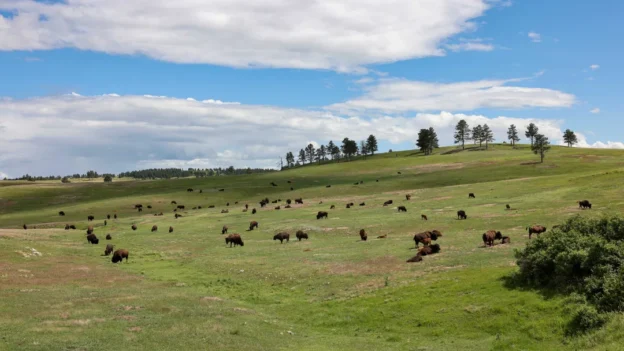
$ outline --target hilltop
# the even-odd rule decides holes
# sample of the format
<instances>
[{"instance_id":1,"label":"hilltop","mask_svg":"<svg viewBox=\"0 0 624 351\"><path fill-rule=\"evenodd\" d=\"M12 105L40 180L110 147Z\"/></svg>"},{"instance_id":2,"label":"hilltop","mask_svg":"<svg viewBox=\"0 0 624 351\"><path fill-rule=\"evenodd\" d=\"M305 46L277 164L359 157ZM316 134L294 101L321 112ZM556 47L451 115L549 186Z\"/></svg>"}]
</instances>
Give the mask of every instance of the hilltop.
<instances>
[{"instance_id":1,"label":"hilltop","mask_svg":"<svg viewBox=\"0 0 624 351\"><path fill-rule=\"evenodd\" d=\"M0 182L0 256L6 259L0 265L0 330L4 331L0 346L10 349L172 349L267 350L376 350L613 349L624 340L624 318L616 316L600 330L587 336L569 337L564 334L568 318L564 296L510 287L504 279L517 269L513 253L529 240L525 227L538 223L550 228L577 214L591 219L624 211L622 183L624 151L553 147L542 164L525 144L516 149L497 143L488 150L441 148L428 157L415 150L381 154L348 162L309 165L273 173L220 177L141 181L85 182ZM413 234L434 229L442 231L441 252L418 263L404 262L415 254ZM107 232L114 238L110 243L130 251L130 262L114 265L103 254ZM484 248L480 235L491 228L511 237L511 244ZM245 247L226 248L221 231L223 224L244 238ZM86 240L87 216L92 214L100 245L89 245ZM282 244L271 239L279 230L291 232L291 242ZM182 218L174 219L172 200L186 206ZM295 242L294 232L301 229L309 233L309 241ZM576 200L591 199L593 210L579 210ZM285 209L286 199L303 198L304 204ZM261 209L258 203L264 197L282 202ZM251 219L260 222L259 230L246 231ZM369 232L368 242L358 241L360 228ZM329 219L316 220L317 211L329 211ZM466 210L468 221L457 220L456 211ZM107 214L116 213L120 219L103 222ZM75 224L79 230L64 231L65 224ZM407 214L396 211L399 205L407 206ZM133 208L136 203L146 207L139 213ZM21 230L23 223L38 229ZM43 256L29 255L31 247ZM241 211L248 202L251 211ZM174 226L171 235L164 229ZM157 224L159 232L149 232ZM344 208L351 201L356 207ZM419 219L425 213L429 221Z\"/></svg>"}]
</instances>

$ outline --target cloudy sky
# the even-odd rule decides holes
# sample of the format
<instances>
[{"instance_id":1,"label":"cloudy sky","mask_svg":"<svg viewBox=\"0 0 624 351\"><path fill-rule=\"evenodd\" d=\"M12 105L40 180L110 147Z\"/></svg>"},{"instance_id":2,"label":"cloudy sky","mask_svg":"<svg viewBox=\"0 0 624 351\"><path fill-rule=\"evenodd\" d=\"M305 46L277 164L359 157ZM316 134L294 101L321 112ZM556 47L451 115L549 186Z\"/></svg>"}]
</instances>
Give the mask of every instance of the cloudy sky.
<instances>
[{"instance_id":1,"label":"cloudy sky","mask_svg":"<svg viewBox=\"0 0 624 351\"><path fill-rule=\"evenodd\" d=\"M360 140L372 133L379 138L381 151L413 148L419 128L435 127L443 145L452 145L452 128L462 118L472 125L489 123L499 141L505 140L507 126L513 123L522 129L532 121L556 144L567 127L576 131L582 147L624 148L618 112L622 111L622 50L618 44L624 31L619 17L624 11L624 3L617 1L402 0L389 2L362 0L268 0L258 1L236 0L0 0L0 176L66 174L94 169L105 173L153 167L274 167L280 155L297 151L311 141L318 144L350 138Z\"/></svg>"}]
</instances>

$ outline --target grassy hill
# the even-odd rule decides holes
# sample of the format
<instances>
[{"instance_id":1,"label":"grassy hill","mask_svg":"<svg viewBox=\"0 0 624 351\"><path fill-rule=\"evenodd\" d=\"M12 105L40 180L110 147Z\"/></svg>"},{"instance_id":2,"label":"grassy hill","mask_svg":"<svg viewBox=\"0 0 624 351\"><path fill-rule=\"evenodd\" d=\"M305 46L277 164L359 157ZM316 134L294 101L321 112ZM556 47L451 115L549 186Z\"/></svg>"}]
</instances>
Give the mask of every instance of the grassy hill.
<instances>
[{"instance_id":1,"label":"grassy hill","mask_svg":"<svg viewBox=\"0 0 624 351\"><path fill-rule=\"evenodd\" d=\"M509 287L504 278L516 270L513 251L529 240L525 227L534 223L551 227L576 214L592 217L623 212L624 151L553 147L544 164L524 146L493 145L490 150L456 152L446 147L427 157L415 151L379 155L351 162L308 166L271 174L155 181L123 181L110 184L86 182L68 184L0 182L0 266L0 349L41 350L106 350L114 348L167 350L192 349L221 350L508 350L569 349L616 350L624 339L624 317L616 316L602 329L588 336L566 337L564 328L569 318L563 296ZM441 252L418 263L404 263L415 254L413 234L434 228L442 231ZM107 232L113 236L111 244L130 250L130 263L114 265L103 254ZM512 243L484 249L480 234L494 228L511 237ZM310 241L283 243L271 239L276 232L307 230ZM245 247L227 249L220 231L224 224L244 238ZM93 215L100 245L89 245L84 237L88 215ZM283 200L279 211L274 203L261 210L258 201L264 197ZM172 200L187 207L182 218L174 219ZM285 199L304 198L304 204L284 209ZM581 211L575 201L591 199L593 210ZM458 221L455 213L462 208L468 213L468 221ZM242 212L245 202L258 209L257 215ZM261 223L258 231L245 231L252 219ZM370 233L368 242L358 241L360 228ZM315 220L319 210L330 211L328 220ZM137 203L154 207L139 213L132 207ZM115 213L120 217L104 226L105 215ZM63 231L65 223L75 224L79 230ZM398 205L407 206L408 213L397 213ZM43 254L29 257L30 247ZM356 202L355 208L345 209L347 202ZM154 223L160 228L156 233L149 232ZM229 214L220 214L229 201ZM421 221L420 214L426 214L430 221ZM476 193L476 199L468 199L468 192ZM36 229L22 230L23 223ZM392 198L393 206L381 205Z\"/></svg>"}]
</instances>

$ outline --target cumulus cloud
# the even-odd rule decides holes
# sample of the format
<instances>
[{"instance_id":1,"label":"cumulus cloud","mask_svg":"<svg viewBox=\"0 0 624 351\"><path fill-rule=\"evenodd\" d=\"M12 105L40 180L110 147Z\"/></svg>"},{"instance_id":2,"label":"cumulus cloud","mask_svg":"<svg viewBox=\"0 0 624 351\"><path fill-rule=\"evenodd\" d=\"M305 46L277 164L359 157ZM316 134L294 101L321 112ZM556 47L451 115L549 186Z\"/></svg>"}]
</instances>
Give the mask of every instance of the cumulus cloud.
<instances>
[{"instance_id":1,"label":"cumulus cloud","mask_svg":"<svg viewBox=\"0 0 624 351\"><path fill-rule=\"evenodd\" d=\"M494 45L487 43L482 39L460 39L459 43L447 44L446 47L450 50L455 52L462 51L490 51L494 50Z\"/></svg>"},{"instance_id":2,"label":"cumulus cloud","mask_svg":"<svg viewBox=\"0 0 624 351\"><path fill-rule=\"evenodd\" d=\"M601 67L597 64L592 64L590 67L591 70L597 70Z\"/></svg>"},{"instance_id":3,"label":"cumulus cloud","mask_svg":"<svg viewBox=\"0 0 624 351\"><path fill-rule=\"evenodd\" d=\"M597 141L593 143L589 143L585 135L581 133L577 132L576 133L578 143L573 147L588 148L614 149L624 149L624 143L620 142L606 141L608 142ZM563 140L559 140L558 144L563 146L567 145Z\"/></svg>"},{"instance_id":4,"label":"cumulus cloud","mask_svg":"<svg viewBox=\"0 0 624 351\"><path fill-rule=\"evenodd\" d=\"M376 1L344 0L339 1L277 0L252 1L242 0L214 0L210 1L184 0L173 1L167 0L136 1L116 0L72 0L54 3L31 0L0 0L0 10L12 12L11 16L0 16L0 50L46 50L58 48L74 48L116 54L141 54L160 60L185 63L205 63L237 67L278 67L312 69L330 69L342 71L362 71L364 65L424 57L444 55L443 42L460 33L475 29L477 25L472 20L484 14L497 1L485 0L397 0L392 2L392 6Z\"/></svg>"},{"instance_id":5,"label":"cumulus cloud","mask_svg":"<svg viewBox=\"0 0 624 351\"><path fill-rule=\"evenodd\" d=\"M435 83L394 79L383 80L378 84L366 87L366 94L355 99L331 105L328 109L345 114L364 111L379 111L385 113L394 113L412 111L469 111L480 108L496 108L513 109L531 107L553 108L558 107L568 107L575 103L575 96L552 89L520 87L508 85L523 79L497 80L487 80L467 82L443 83Z\"/></svg>"},{"instance_id":6,"label":"cumulus cloud","mask_svg":"<svg viewBox=\"0 0 624 351\"><path fill-rule=\"evenodd\" d=\"M600 108L594 108L591 110L589 111L593 114L597 114L600 113L601 109L600 111Z\"/></svg>"},{"instance_id":7,"label":"cumulus cloud","mask_svg":"<svg viewBox=\"0 0 624 351\"><path fill-rule=\"evenodd\" d=\"M531 122L538 124L541 131L554 140L561 137L561 121L502 117L490 118L480 115L454 114L450 112L420 113L409 117L399 116L381 116L372 118L357 116L343 116L324 110L289 109L272 106L219 103L213 103L208 100L145 96L121 96L114 94L98 96L82 96L76 93L62 96L45 97L20 100L4 99L0 101L4 128L0 128L0 170L13 176L25 174L52 174L61 175L93 169L103 172L116 172L152 167L226 167L232 165L239 167L275 167L278 157L289 151L296 152L308 143L317 145L333 140L338 143L345 137L362 141L372 132L379 140L395 144L415 141L420 128L435 127L443 145L451 144L454 125L461 119L466 119L471 125L487 123L494 131L498 140L504 140L508 125L514 123L522 130Z\"/></svg>"},{"instance_id":8,"label":"cumulus cloud","mask_svg":"<svg viewBox=\"0 0 624 351\"><path fill-rule=\"evenodd\" d=\"M541 34L534 32L529 32L528 35L532 42L536 42L537 43L541 42Z\"/></svg>"}]
</instances>

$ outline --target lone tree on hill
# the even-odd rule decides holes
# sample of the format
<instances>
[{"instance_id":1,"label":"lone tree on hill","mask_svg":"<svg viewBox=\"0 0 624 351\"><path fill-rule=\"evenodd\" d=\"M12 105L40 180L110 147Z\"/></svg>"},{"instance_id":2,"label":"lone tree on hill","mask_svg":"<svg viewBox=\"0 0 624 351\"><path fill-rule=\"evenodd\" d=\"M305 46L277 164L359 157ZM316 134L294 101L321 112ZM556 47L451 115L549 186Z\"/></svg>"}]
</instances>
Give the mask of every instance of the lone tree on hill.
<instances>
[{"instance_id":1,"label":"lone tree on hill","mask_svg":"<svg viewBox=\"0 0 624 351\"><path fill-rule=\"evenodd\" d=\"M509 139L513 147L515 148L515 143L521 139L518 137L518 132L516 127L513 123L509 128L507 133L508 141Z\"/></svg>"},{"instance_id":2,"label":"lone tree on hill","mask_svg":"<svg viewBox=\"0 0 624 351\"><path fill-rule=\"evenodd\" d=\"M471 138L471 134L470 129L466 121L462 119L458 123L455 128L454 141L455 144L461 143L462 147L462 149L465 149L465 142L470 140Z\"/></svg>"},{"instance_id":3,"label":"lone tree on hill","mask_svg":"<svg viewBox=\"0 0 624 351\"><path fill-rule=\"evenodd\" d=\"M439 148L437 135L433 128L427 129L421 129L418 135L418 139L416 143L417 146L425 155L429 155L433 152L433 148Z\"/></svg>"},{"instance_id":4,"label":"lone tree on hill","mask_svg":"<svg viewBox=\"0 0 624 351\"><path fill-rule=\"evenodd\" d=\"M531 140L531 145L535 144L534 143L534 140L536 136L538 133L539 129L534 123L530 123L527 128L526 133L525 131L525 136Z\"/></svg>"},{"instance_id":5,"label":"lone tree on hill","mask_svg":"<svg viewBox=\"0 0 624 351\"><path fill-rule=\"evenodd\" d=\"M377 141L375 136L371 134L367 139L366 142L366 147L367 151L373 155L378 149Z\"/></svg>"},{"instance_id":6,"label":"lone tree on hill","mask_svg":"<svg viewBox=\"0 0 624 351\"><path fill-rule=\"evenodd\" d=\"M313 144L311 142L305 149L305 153L309 162L310 163L312 163L314 161L315 153L315 148Z\"/></svg>"},{"instance_id":7,"label":"lone tree on hill","mask_svg":"<svg viewBox=\"0 0 624 351\"><path fill-rule=\"evenodd\" d=\"M577 137L573 131L567 128L563 135L563 139L564 141L568 146L569 147L578 143Z\"/></svg>"},{"instance_id":8,"label":"lone tree on hill","mask_svg":"<svg viewBox=\"0 0 624 351\"><path fill-rule=\"evenodd\" d=\"M484 131L482 126L480 125L476 125L472 130L472 140L473 138L475 145L478 141L479 144L479 147L481 147L484 140Z\"/></svg>"},{"instance_id":9,"label":"lone tree on hill","mask_svg":"<svg viewBox=\"0 0 624 351\"><path fill-rule=\"evenodd\" d=\"M355 156L358 152L358 147L356 142L347 138L343 138L342 148L342 152L349 160L354 154Z\"/></svg>"},{"instance_id":10,"label":"lone tree on hill","mask_svg":"<svg viewBox=\"0 0 624 351\"><path fill-rule=\"evenodd\" d=\"M300 161L302 165L304 165L306 160L306 154L304 150L302 148L299 153L299 161Z\"/></svg>"},{"instance_id":11,"label":"lone tree on hill","mask_svg":"<svg viewBox=\"0 0 624 351\"><path fill-rule=\"evenodd\" d=\"M546 152L550 150L551 147L548 138L541 134L536 134L534 137L534 142L531 148L535 155L540 155L541 161L543 163L545 155Z\"/></svg>"},{"instance_id":12,"label":"lone tree on hill","mask_svg":"<svg viewBox=\"0 0 624 351\"><path fill-rule=\"evenodd\" d=\"M488 149L488 146L489 142L493 142L495 139L494 140L494 135L492 131L487 124L484 124L482 131L482 135L483 139L484 140L486 145L486 149Z\"/></svg>"}]
</instances>

